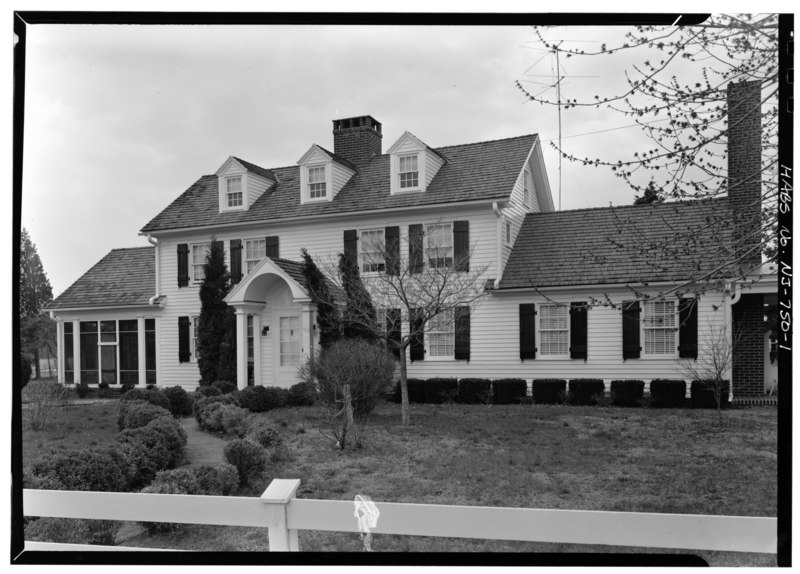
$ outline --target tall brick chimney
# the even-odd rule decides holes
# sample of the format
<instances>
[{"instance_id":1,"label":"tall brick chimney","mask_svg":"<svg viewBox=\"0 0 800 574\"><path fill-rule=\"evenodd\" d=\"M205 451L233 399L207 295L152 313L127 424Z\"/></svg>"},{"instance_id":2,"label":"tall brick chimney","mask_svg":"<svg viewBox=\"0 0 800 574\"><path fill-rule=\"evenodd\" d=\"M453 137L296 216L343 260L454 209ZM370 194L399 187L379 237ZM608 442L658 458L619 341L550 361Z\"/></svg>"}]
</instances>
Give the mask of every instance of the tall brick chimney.
<instances>
[{"instance_id":1,"label":"tall brick chimney","mask_svg":"<svg viewBox=\"0 0 800 574\"><path fill-rule=\"evenodd\" d=\"M381 124L370 115L343 119L333 121L334 153L356 164L367 161L373 157L382 153L382 141Z\"/></svg>"},{"instance_id":2,"label":"tall brick chimney","mask_svg":"<svg viewBox=\"0 0 800 574\"><path fill-rule=\"evenodd\" d=\"M737 83L729 83L727 87L728 129L728 199L734 211L734 235L738 252L742 254L760 244L761 186L761 85L759 81L744 81ZM743 258L743 271L747 271L761 263L760 248Z\"/></svg>"}]
</instances>

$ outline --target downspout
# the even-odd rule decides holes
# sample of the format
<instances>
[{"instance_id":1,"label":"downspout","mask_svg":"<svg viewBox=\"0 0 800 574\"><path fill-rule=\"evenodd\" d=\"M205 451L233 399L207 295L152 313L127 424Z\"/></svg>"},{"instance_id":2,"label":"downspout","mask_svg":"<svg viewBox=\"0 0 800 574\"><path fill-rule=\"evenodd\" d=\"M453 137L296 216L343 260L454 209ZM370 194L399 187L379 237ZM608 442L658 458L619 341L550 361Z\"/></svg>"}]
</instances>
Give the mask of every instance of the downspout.
<instances>
[{"instance_id":1,"label":"downspout","mask_svg":"<svg viewBox=\"0 0 800 574\"><path fill-rule=\"evenodd\" d=\"M496 232L496 262L497 276L494 282L494 289L498 289L502 275L502 231L502 213L497 202L492 202L492 208L493 212L497 219Z\"/></svg>"},{"instance_id":2,"label":"downspout","mask_svg":"<svg viewBox=\"0 0 800 574\"><path fill-rule=\"evenodd\" d=\"M736 282L734 293L732 297L729 296L731 288L731 284L726 284L725 292L726 302L726 326L729 346L733 353L733 331L732 306L739 302L742 294L741 291L741 285ZM731 362L731 368L729 378L730 383L729 388L729 402L733 400L733 365Z\"/></svg>"},{"instance_id":3,"label":"downspout","mask_svg":"<svg viewBox=\"0 0 800 574\"><path fill-rule=\"evenodd\" d=\"M159 289L160 283L160 253L158 241L153 239L149 233L146 237L149 243L153 245L155 249L155 295L148 300L148 305L154 305L156 299L160 297L160 293Z\"/></svg>"}]
</instances>

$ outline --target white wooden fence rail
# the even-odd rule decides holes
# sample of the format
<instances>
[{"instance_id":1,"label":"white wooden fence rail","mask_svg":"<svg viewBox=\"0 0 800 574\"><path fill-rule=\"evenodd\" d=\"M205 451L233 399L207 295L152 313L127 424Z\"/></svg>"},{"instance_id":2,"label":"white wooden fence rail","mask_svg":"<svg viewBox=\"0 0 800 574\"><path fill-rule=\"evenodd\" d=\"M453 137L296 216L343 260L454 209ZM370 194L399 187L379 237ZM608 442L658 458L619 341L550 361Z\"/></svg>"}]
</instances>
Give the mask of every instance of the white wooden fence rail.
<instances>
[{"instance_id":1,"label":"white wooden fence rail","mask_svg":"<svg viewBox=\"0 0 800 574\"><path fill-rule=\"evenodd\" d=\"M485 507L376 502L380 515L372 533L440 537L469 538L700 550L772 553L777 552L777 519L770 517L750 517ZM353 502L293 498L300 480L275 479L260 498L129 493L23 490L23 507L25 516L33 516L245 526L268 528L270 551L298 551L297 530L360 532ZM25 541L25 550L137 550L129 547L96 547L30 542Z\"/></svg>"}]
</instances>

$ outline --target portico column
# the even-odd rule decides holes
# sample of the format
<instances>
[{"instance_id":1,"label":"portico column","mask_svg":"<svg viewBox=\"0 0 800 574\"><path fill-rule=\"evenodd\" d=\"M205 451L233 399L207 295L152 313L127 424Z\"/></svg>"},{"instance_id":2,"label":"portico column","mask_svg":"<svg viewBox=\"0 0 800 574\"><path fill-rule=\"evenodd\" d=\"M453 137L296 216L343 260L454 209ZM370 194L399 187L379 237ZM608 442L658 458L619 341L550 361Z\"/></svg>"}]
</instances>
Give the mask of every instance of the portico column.
<instances>
[{"instance_id":1,"label":"portico column","mask_svg":"<svg viewBox=\"0 0 800 574\"><path fill-rule=\"evenodd\" d=\"M253 356L254 364L253 384L257 385L261 384L261 317L261 313L257 312L252 314L254 357Z\"/></svg>"},{"instance_id":2,"label":"portico column","mask_svg":"<svg viewBox=\"0 0 800 574\"><path fill-rule=\"evenodd\" d=\"M237 348L236 352L237 356L237 388L240 390L247 387L247 310L240 308L236 308L236 338Z\"/></svg>"},{"instance_id":3,"label":"portico column","mask_svg":"<svg viewBox=\"0 0 800 574\"><path fill-rule=\"evenodd\" d=\"M314 307L311 303L303 303L301 312L302 318L302 351L304 355L310 359L313 359L314 351L314 334L313 336L314 319L313 315Z\"/></svg>"},{"instance_id":4,"label":"portico column","mask_svg":"<svg viewBox=\"0 0 800 574\"><path fill-rule=\"evenodd\" d=\"M64 349L64 323L62 320L58 320L56 324L57 328L57 355L56 359L57 363L57 379L58 383L63 384L65 383L65 377L64 358L65 354Z\"/></svg>"},{"instance_id":5,"label":"portico column","mask_svg":"<svg viewBox=\"0 0 800 574\"><path fill-rule=\"evenodd\" d=\"M143 316L137 316L137 334L138 356L138 386L142 387L146 387L146 349L145 326L145 320Z\"/></svg>"},{"instance_id":6,"label":"portico column","mask_svg":"<svg viewBox=\"0 0 800 574\"><path fill-rule=\"evenodd\" d=\"M73 338L74 360L74 382L76 386L81 383L81 347L80 326L80 322L77 320L73 320Z\"/></svg>"}]
</instances>

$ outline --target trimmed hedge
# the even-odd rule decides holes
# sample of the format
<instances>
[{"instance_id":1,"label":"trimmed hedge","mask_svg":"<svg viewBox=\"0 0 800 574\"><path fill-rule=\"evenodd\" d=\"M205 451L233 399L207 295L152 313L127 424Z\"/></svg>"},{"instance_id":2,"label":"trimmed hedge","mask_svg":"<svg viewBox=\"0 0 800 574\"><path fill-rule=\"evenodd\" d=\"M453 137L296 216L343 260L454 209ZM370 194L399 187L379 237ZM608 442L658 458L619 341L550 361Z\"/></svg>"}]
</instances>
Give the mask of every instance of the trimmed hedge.
<instances>
[{"instance_id":1,"label":"trimmed hedge","mask_svg":"<svg viewBox=\"0 0 800 574\"><path fill-rule=\"evenodd\" d=\"M466 378L458 380L458 402L466 404L489 404L491 396L491 382L489 379L475 378Z\"/></svg>"},{"instance_id":2,"label":"trimmed hedge","mask_svg":"<svg viewBox=\"0 0 800 574\"><path fill-rule=\"evenodd\" d=\"M613 406L634 407L640 405L644 395L644 389L645 383L641 380L612 380L610 387L611 399Z\"/></svg>"},{"instance_id":3,"label":"trimmed hedge","mask_svg":"<svg viewBox=\"0 0 800 574\"><path fill-rule=\"evenodd\" d=\"M719 382L711 380L693 380L690 386L691 408L717 408L717 402L714 394L714 390L718 384L721 385L720 408L726 408L730 406L729 397L729 380Z\"/></svg>"},{"instance_id":4,"label":"trimmed hedge","mask_svg":"<svg viewBox=\"0 0 800 574\"><path fill-rule=\"evenodd\" d=\"M559 404L564 402L566 387L566 379L534 379L532 383L532 394L533 402L537 404Z\"/></svg>"},{"instance_id":5,"label":"trimmed hedge","mask_svg":"<svg viewBox=\"0 0 800 574\"><path fill-rule=\"evenodd\" d=\"M167 387L161 392L168 398L170 405L169 409L172 415L176 417L182 417L192 415L193 398L186 390L179 386Z\"/></svg>"},{"instance_id":6,"label":"trimmed hedge","mask_svg":"<svg viewBox=\"0 0 800 574\"><path fill-rule=\"evenodd\" d=\"M568 395L570 403L578 405L596 405L599 399L603 397L605 392L605 386L602 379L570 379L568 386Z\"/></svg>"},{"instance_id":7,"label":"trimmed hedge","mask_svg":"<svg viewBox=\"0 0 800 574\"><path fill-rule=\"evenodd\" d=\"M198 398L194 400L192 410L193 410L193 414L198 424L201 423L201 412L208 406L215 403L230 404L240 406L238 403L239 393L232 393L227 395L218 395Z\"/></svg>"},{"instance_id":8,"label":"trimmed hedge","mask_svg":"<svg viewBox=\"0 0 800 574\"><path fill-rule=\"evenodd\" d=\"M139 487L150 483L158 471L174 468L184 460L187 440L187 434L178 421L171 417L161 417L152 421L145 426L133 429L126 429L116 435L115 440L127 455L135 468L135 473L132 479L132 486Z\"/></svg>"},{"instance_id":9,"label":"trimmed hedge","mask_svg":"<svg viewBox=\"0 0 800 574\"><path fill-rule=\"evenodd\" d=\"M145 390L138 388L134 388L120 396L120 402L127 401L142 400L163 408L168 411L170 410L170 401L164 393L157 389Z\"/></svg>"},{"instance_id":10,"label":"trimmed hedge","mask_svg":"<svg viewBox=\"0 0 800 574\"><path fill-rule=\"evenodd\" d=\"M200 429L210 432L216 432L241 436L244 432L246 418L250 414L248 410L240 407L234 404L228 404L221 402L214 402L204 406L198 413Z\"/></svg>"},{"instance_id":11,"label":"trimmed hedge","mask_svg":"<svg viewBox=\"0 0 800 574\"><path fill-rule=\"evenodd\" d=\"M495 404L520 404L527 394L527 383L525 379L520 379L511 378L507 379L500 379L492 381L492 402Z\"/></svg>"},{"instance_id":12,"label":"trimmed hedge","mask_svg":"<svg viewBox=\"0 0 800 574\"><path fill-rule=\"evenodd\" d=\"M281 435L272 425L268 420L262 417L251 416L246 422L244 437L260 445L265 448L269 448L274 447L282 443Z\"/></svg>"},{"instance_id":13,"label":"trimmed hedge","mask_svg":"<svg viewBox=\"0 0 800 574\"><path fill-rule=\"evenodd\" d=\"M43 517L38 519L28 521L24 528L25 540L57 543L113 546L116 542L116 537L123 523L119 521Z\"/></svg>"},{"instance_id":14,"label":"trimmed hedge","mask_svg":"<svg viewBox=\"0 0 800 574\"><path fill-rule=\"evenodd\" d=\"M228 442L224 449L224 453L226 460L236 468L239 474L239 481L240 485L244 485L257 478L267 469L268 463L268 458L266 450L258 444L247 439L237 439Z\"/></svg>"},{"instance_id":15,"label":"trimmed hedge","mask_svg":"<svg viewBox=\"0 0 800 574\"><path fill-rule=\"evenodd\" d=\"M233 392L237 390L237 384L230 381L224 380L218 380L213 382L211 386L218 389L223 394L227 394Z\"/></svg>"},{"instance_id":16,"label":"trimmed hedge","mask_svg":"<svg viewBox=\"0 0 800 574\"><path fill-rule=\"evenodd\" d=\"M152 421L160 417L171 417L171 413L162 407L144 401L136 400L134 401L120 401L118 405L118 414L117 423L120 430L143 427Z\"/></svg>"},{"instance_id":17,"label":"trimmed hedge","mask_svg":"<svg viewBox=\"0 0 800 574\"><path fill-rule=\"evenodd\" d=\"M61 452L52 452L41 456L31 462L28 473L32 479L31 487L36 486L51 488L57 487L61 490L70 490L116 492L128 490L134 477L135 468L123 449L112 446L101 449L72 450Z\"/></svg>"},{"instance_id":18,"label":"trimmed hedge","mask_svg":"<svg viewBox=\"0 0 800 574\"><path fill-rule=\"evenodd\" d=\"M686 382L683 380L667 379L655 379L650 382L651 408L680 408L684 406L686 393Z\"/></svg>"},{"instance_id":19,"label":"trimmed hedge","mask_svg":"<svg viewBox=\"0 0 800 574\"><path fill-rule=\"evenodd\" d=\"M289 388L287 400L288 399L288 406L311 406L315 404L319 397L319 393L313 384L308 382L300 382Z\"/></svg>"},{"instance_id":20,"label":"trimmed hedge","mask_svg":"<svg viewBox=\"0 0 800 574\"><path fill-rule=\"evenodd\" d=\"M425 381L423 387L423 402L433 404L441 404L447 402L453 402L458 394L458 380L455 378L432 378Z\"/></svg>"},{"instance_id":21,"label":"trimmed hedge","mask_svg":"<svg viewBox=\"0 0 800 574\"><path fill-rule=\"evenodd\" d=\"M209 385L203 385L195 388L195 393L201 397L205 397L218 396L223 394L219 388Z\"/></svg>"},{"instance_id":22,"label":"trimmed hedge","mask_svg":"<svg viewBox=\"0 0 800 574\"><path fill-rule=\"evenodd\" d=\"M198 494L204 495L221 496L227 496L233 494L237 488L239 483L239 476L236 467L227 463L219 463L217 464L206 464L196 467L194 471L198 485Z\"/></svg>"},{"instance_id":23,"label":"trimmed hedge","mask_svg":"<svg viewBox=\"0 0 800 574\"><path fill-rule=\"evenodd\" d=\"M407 386L409 403L424 403L425 399L425 379L407 378ZM401 402L400 390L398 381L398 402Z\"/></svg>"},{"instance_id":24,"label":"trimmed hedge","mask_svg":"<svg viewBox=\"0 0 800 574\"><path fill-rule=\"evenodd\" d=\"M272 386L268 387L258 385L244 388L237 393L237 404L242 407L247 409L254 413L266 412L273 409L286 406L288 401L288 390Z\"/></svg>"}]
</instances>

